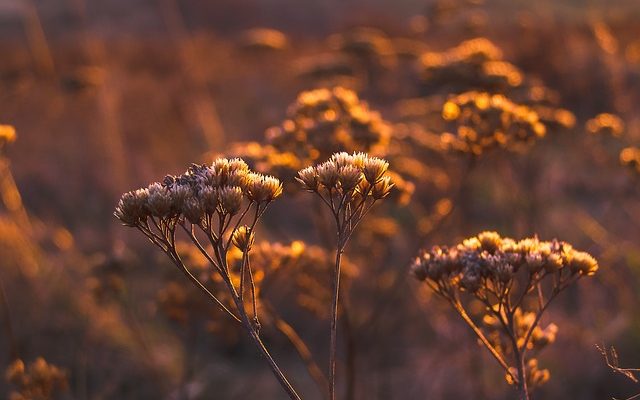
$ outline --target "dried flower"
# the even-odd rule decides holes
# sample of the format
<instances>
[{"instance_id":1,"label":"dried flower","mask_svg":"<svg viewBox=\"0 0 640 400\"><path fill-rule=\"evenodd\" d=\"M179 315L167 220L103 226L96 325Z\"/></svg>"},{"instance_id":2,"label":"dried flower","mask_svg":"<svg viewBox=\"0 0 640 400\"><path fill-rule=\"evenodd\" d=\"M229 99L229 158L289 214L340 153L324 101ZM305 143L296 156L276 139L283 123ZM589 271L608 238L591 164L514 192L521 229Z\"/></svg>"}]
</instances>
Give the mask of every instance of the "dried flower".
<instances>
[{"instance_id":1,"label":"dried flower","mask_svg":"<svg viewBox=\"0 0 640 400\"><path fill-rule=\"evenodd\" d=\"M502 237L495 232L483 232L453 247L437 246L421 252L411 265L410 269L413 276L426 284L437 294L447 300L473 330L478 338L505 370L509 382L517 384L522 398L528 398L528 390L549 380L549 371L537 369L537 360L531 358L526 361L526 351L537 350L556 340L557 326L551 323L544 330L539 327L540 318L556 295L581 277L594 275L598 268L597 261L587 253L575 250L570 244L555 240L547 242L534 237L518 241ZM487 308L481 320L486 327L484 331L473 321L465 309L461 295L466 292ZM536 298L537 309L525 312L525 299L530 296ZM508 355L514 357L514 367L510 367L507 359Z\"/></svg>"},{"instance_id":2,"label":"dried flower","mask_svg":"<svg viewBox=\"0 0 640 400\"><path fill-rule=\"evenodd\" d=\"M251 250L251 246L253 245L254 238L254 234L251 227L245 225L240 227L234 232L232 242L237 248L243 252L247 252Z\"/></svg>"}]
</instances>

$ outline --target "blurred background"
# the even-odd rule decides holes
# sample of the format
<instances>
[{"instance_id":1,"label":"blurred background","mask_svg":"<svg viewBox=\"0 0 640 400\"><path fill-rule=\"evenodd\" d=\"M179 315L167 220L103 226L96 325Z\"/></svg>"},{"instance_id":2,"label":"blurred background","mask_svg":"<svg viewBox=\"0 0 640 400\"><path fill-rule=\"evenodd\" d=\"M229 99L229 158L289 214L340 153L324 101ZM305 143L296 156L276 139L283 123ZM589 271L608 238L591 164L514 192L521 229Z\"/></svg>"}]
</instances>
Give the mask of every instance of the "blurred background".
<instances>
[{"instance_id":1,"label":"blurred background","mask_svg":"<svg viewBox=\"0 0 640 400\"><path fill-rule=\"evenodd\" d=\"M640 386L609 370L595 344L615 345L624 366L640 368L640 316L637 309L640 285L640 168L640 3L633 0L554 1L458 0L337 1L253 0L0 0L0 237L0 369L9 368L17 357L56 390L53 399L279 399L285 397L265 364L239 328L226 321L143 236L123 226L111 215L121 193L184 171L191 163L211 162L217 154L242 155L255 168L283 179L287 193L268 210L260 229L257 267L269 271L269 263L288 266L261 295L278 312L264 328L265 341L306 399L322 399L292 343L291 331L305 342L318 365L325 367L328 343L328 262L332 246L326 242L327 216L311 211L319 205L292 185L293 172L337 150L362 150L387 157L397 178L399 193L370 215L348 248L347 291L341 322L340 394L343 399L509 399L515 395L486 351L478 347L468 328L444 304L408 276L408 266L420 247L456 242L486 229L519 239L537 234L543 239L560 238L591 254L601 262L598 274L563 293L544 318L559 325L558 341L538 357L552 376L534 397L583 399L626 398L640 392ZM316 138L328 129L325 110L307 120L303 156L287 142L288 121L297 120L302 91L338 86L351 90L359 96L340 111L349 122L342 135L374 137L375 141L328 143ZM464 122L445 105L480 99L486 93L505 97L527 115L518 127L472 115ZM0 381L2 397L21 389L10 379Z\"/></svg>"}]
</instances>

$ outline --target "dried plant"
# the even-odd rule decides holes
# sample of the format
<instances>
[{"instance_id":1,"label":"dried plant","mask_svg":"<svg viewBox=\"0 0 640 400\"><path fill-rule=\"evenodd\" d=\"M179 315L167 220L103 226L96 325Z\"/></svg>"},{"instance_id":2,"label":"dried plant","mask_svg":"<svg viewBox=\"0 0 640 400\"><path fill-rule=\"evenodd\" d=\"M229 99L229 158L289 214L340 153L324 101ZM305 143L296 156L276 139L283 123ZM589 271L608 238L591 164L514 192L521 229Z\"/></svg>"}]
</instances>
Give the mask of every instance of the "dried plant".
<instances>
[{"instance_id":1,"label":"dried plant","mask_svg":"<svg viewBox=\"0 0 640 400\"><path fill-rule=\"evenodd\" d=\"M135 227L164 252L192 283L208 296L219 308L233 319L242 324L252 340L266 359L272 371L291 399L300 398L266 348L261 340L256 291L249 256L254 239L256 224L270 203L282 194L282 185L278 179L252 172L243 160L219 158L211 166L193 165L185 174L176 177L168 176L160 183L152 183L149 187L125 193L122 197L114 214L127 226ZM176 244L176 235L181 229L207 260L212 271L222 282L225 290L212 292L193 274L180 257ZM242 251L242 261L238 271L233 271L229 264L228 254L232 245Z\"/></svg>"},{"instance_id":2,"label":"dried plant","mask_svg":"<svg viewBox=\"0 0 640 400\"><path fill-rule=\"evenodd\" d=\"M15 388L9 395L9 400L51 400L56 393L67 390L67 373L53 364L47 363L44 358L39 357L26 367L24 362L20 359L15 360L7 369L5 375L7 381L12 384Z\"/></svg>"},{"instance_id":3,"label":"dried plant","mask_svg":"<svg viewBox=\"0 0 640 400\"><path fill-rule=\"evenodd\" d=\"M616 137L620 137L624 133L625 125L621 118L614 114L606 113L602 113L587 121L586 126L587 131L592 134L604 135L608 135Z\"/></svg>"},{"instance_id":4,"label":"dried plant","mask_svg":"<svg viewBox=\"0 0 640 400\"><path fill-rule=\"evenodd\" d=\"M640 373L640 368L626 368L620 367L619 361L619 357L617 351L613 345L608 350L604 345L602 346L596 345L596 347L603 356L607 365L612 371L625 377L634 383L638 383L639 381L636 374ZM640 393L625 399L628 400L632 400L640 398ZM615 400L619 399L613 398Z\"/></svg>"},{"instance_id":5,"label":"dried plant","mask_svg":"<svg viewBox=\"0 0 640 400\"><path fill-rule=\"evenodd\" d=\"M339 289L341 270L341 258L349 239L358 225L376 202L388 196L393 186L391 179L387 174L388 164L385 160L368 156L363 153L355 153L351 155L343 152L334 154L329 160L321 164L301 170L297 179L307 191L316 194L331 211L335 222L337 233L336 251L332 299L329 368L329 391L331 400L335 399L335 386L337 343L337 319L339 299Z\"/></svg>"},{"instance_id":6,"label":"dried plant","mask_svg":"<svg viewBox=\"0 0 640 400\"><path fill-rule=\"evenodd\" d=\"M444 133L442 137L443 142L452 150L478 155L490 148L498 146L509 149L516 149L546 135L546 128L535 111L527 106L516 104L502 95L493 95L482 92L467 92L454 97L445 103L443 107L442 115L445 120L455 122L456 128L456 134Z\"/></svg>"},{"instance_id":7,"label":"dried plant","mask_svg":"<svg viewBox=\"0 0 640 400\"><path fill-rule=\"evenodd\" d=\"M549 372L538 368L537 358L527 356L528 352L536 354L541 348L554 341L557 328L553 323L543 329L539 326L541 318L551 302L561 292L582 277L594 275L598 268L597 261L587 253L575 250L570 244L559 241L540 241L537 237L516 241L493 232L483 232L453 247L437 246L421 252L412 265L411 270L415 278L424 283L438 295L446 300L471 328L480 341L503 368L508 382L517 386L521 400L529 399L531 390L549 379ZM472 318L467 310L463 296L479 301L485 308L479 318L485 326L484 330Z\"/></svg>"}]
</instances>

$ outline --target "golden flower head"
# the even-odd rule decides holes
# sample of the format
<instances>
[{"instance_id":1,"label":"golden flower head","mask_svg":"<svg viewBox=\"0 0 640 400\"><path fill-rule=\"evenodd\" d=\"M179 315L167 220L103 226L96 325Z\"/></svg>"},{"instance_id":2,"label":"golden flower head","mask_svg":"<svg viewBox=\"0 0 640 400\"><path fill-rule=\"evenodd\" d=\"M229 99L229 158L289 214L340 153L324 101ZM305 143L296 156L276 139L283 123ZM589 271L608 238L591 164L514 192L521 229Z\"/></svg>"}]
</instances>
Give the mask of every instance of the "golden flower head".
<instances>
[{"instance_id":1,"label":"golden flower head","mask_svg":"<svg viewBox=\"0 0 640 400\"><path fill-rule=\"evenodd\" d=\"M282 194L282 185L278 179L274 177L255 174L251 174L248 185L248 198L251 200L259 203L264 202L270 202Z\"/></svg>"},{"instance_id":2,"label":"golden flower head","mask_svg":"<svg viewBox=\"0 0 640 400\"><path fill-rule=\"evenodd\" d=\"M316 170L317 172L319 182L327 189L334 189L338 182L339 176L338 166L331 160L319 165Z\"/></svg>"},{"instance_id":3,"label":"golden flower head","mask_svg":"<svg viewBox=\"0 0 640 400\"><path fill-rule=\"evenodd\" d=\"M372 185L376 184L384 175L388 168L388 162L380 158L372 157L364 160L363 171L365 179Z\"/></svg>"},{"instance_id":4,"label":"golden flower head","mask_svg":"<svg viewBox=\"0 0 640 400\"><path fill-rule=\"evenodd\" d=\"M243 252L247 252L250 251L254 241L254 235L253 231L250 227L245 225L246 226L241 226L233 232L232 242L237 248Z\"/></svg>"},{"instance_id":5,"label":"golden flower head","mask_svg":"<svg viewBox=\"0 0 640 400\"><path fill-rule=\"evenodd\" d=\"M388 176L384 176L374 184L371 193L372 197L376 200L382 199L389 195L394 185L391 181L391 178Z\"/></svg>"},{"instance_id":6,"label":"golden flower head","mask_svg":"<svg viewBox=\"0 0 640 400\"><path fill-rule=\"evenodd\" d=\"M296 180L302 184L304 189L312 192L317 191L319 183L317 173L315 167L309 166L299 171Z\"/></svg>"}]
</instances>

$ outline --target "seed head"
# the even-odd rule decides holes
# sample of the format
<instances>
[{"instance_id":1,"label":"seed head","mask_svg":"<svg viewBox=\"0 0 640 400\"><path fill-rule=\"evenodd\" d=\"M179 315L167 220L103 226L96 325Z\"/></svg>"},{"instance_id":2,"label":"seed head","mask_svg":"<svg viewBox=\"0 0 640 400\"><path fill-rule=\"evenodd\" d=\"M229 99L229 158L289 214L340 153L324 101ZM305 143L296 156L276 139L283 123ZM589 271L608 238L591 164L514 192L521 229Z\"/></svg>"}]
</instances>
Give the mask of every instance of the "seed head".
<instances>
[{"instance_id":1,"label":"seed head","mask_svg":"<svg viewBox=\"0 0 640 400\"><path fill-rule=\"evenodd\" d=\"M172 199L167 187L156 182L148 186L148 194L147 207L152 216L160 218L167 217L171 213L172 203Z\"/></svg>"},{"instance_id":2,"label":"seed head","mask_svg":"<svg viewBox=\"0 0 640 400\"><path fill-rule=\"evenodd\" d=\"M313 192L317 191L319 183L318 180L318 176L314 167L310 166L299 171L296 180L302 184L305 190Z\"/></svg>"},{"instance_id":3,"label":"seed head","mask_svg":"<svg viewBox=\"0 0 640 400\"><path fill-rule=\"evenodd\" d=\"M492 232L487 231L481 232L478 236L478 241L480 242L482 249L490 252L494 252L500 248L502 240L500 236L497 232Z\"/></svg>"},{"instance_id":4,"label":"seed head","mask_svg":"<svg viewBox=\"0 0 640 400\"><path fill-rule=\"evenodd\" d=\"M248 185L248 198L259 203L264 202L270 202L282 194L282 186L279 180L271 176L266 176L255 174L253 174Z\"/></svg>"},{"instance_id":5,"label":"seed head","mask_svg":"<svg viewBox=\"0 0 640 400\"><path fill-rule=\"evenodd\" d=\"M172 207L172 211L176 214L179 214L182 210L184 203L186 199L192 196L192 189L187 185L182 184L178 184L171 187L170 191Z\"/></svg>"},{"instance_id":6,"label":"seed head","mask_svg":"<svg viewBox=\"0 0 640 400\"><path fill-rule=\"evenodd\" d=\"M571 251L569 258L569 266L572 271L584 275L590 276L594 274L598 269L598 264L596 260L589 254L585 252L577 251Z\"/></svg>"},{"instance_id":7,"label":"seed head","mask_svg":"<svg viewBox=\"0 0 640 400\"><path fill-rule=\"evenodd\" d=\"M338 183L339 173L338 169L336 165L333 161L327 161L317 167L318 180L325 188L330 189L334 189L337 183Z\"/></svg>"},{"instance_id":8,"label":"seed head","mask_svg":"<svg viewBox=\"0 0 640 400\"><path fill-rule=\"evenodd\" d=\"M338 178L342 191L346 193L354 190L358 185L362 179L363 175L361 171L357 168L351 165L343 166L339 171L339 178Z\"/></svg>"},{"instance_id":9,"label":"seed head","mask_svg":"<svg viewBox=\"0 0 640 400\"><path fill-rule=\"evenodd\" d=\"M210 215L216 212L219 203L218 194L217 190L214 187L206 186L200 190L198 194L199 200L205 213Z\"/></svg>"},{"instance_id":10,"label":"seed head","mask_svg":"<svg viewBox=\"0 0 640 400\"><path fill-rule=\"evenodd\" d=\"M148 189L140 189L128 192L124 194L119 201L118 206L113 214L127 226L137 226L142 219L146 218L147 214L146 209L146 205L149 194Z\"/></svg>"},{"instance_id":11,"label":"seed head","mask_svg":"<svg viewBox=\"0 0 640 400\"><path fill-rule=\"evenodd\" d=\"M249 252L254 241L254 234L251 228L245 225L240 227L234 231L232 238L233 244L240 250L244 252Z\"/></svg>"},{"instance_id":12,"label":"seed head","mask_svg":"<svg viewBox=\"0 0 640 400\"><path fill-rule=\"evenodd\" d=\"M378 180L375 184L371 192L372 197L377 200L384 198L389 194L394 185L391 181L391 179L389 176L385 176ZM370 182L369 180L366 181Z\"/></svg>"},{"instance_id":13,"label":"seed head","mask_svg":"<svg viewBox=\"0 0 640 400\"><path fill-rule=\"evenodd\" d=\"M183 203L182 212L187 220L193 224L199 224L204 216L204 212L203 208L201 204L196 197L187 197Z\"/></svg>"},{"instance_id":14,"label":"seed head","mask_svg":"<svg viewBox=\"0 0 640 400\"><path fill-rule=\"evenodd\" d=\"M332 155L331 159L335 164L338 168L341 168L348 165L352 165L353 163L353 156L345 152L339 152L341 153L336 153Z\"/></svg>"},{"instance_id":15,"label":"seed head","mask_svg":"<svg viewBox=\"0 0 640 400\"><path fill-rule=\"evenodd\" d=\"M388 168L388 162L384 160L375 157L373 158L368 158L364 160L363 170L364 176L370 184L374 185L380 181L384 175Z\"/></svg>"},{"instance_id":16,"label":"seed head","mask_svg":"<svg viewBox=\"0 0 640 400\"><path fill-rule=\"evenodd\" d=\"M237 187L223 186L219 193L220 198L220 202L224 213L233 215L237 213L241 209L243 196L241 187Z\"/></svg>"}]
</instances>

